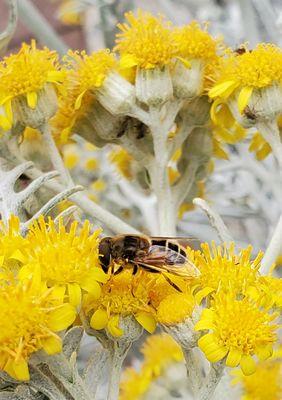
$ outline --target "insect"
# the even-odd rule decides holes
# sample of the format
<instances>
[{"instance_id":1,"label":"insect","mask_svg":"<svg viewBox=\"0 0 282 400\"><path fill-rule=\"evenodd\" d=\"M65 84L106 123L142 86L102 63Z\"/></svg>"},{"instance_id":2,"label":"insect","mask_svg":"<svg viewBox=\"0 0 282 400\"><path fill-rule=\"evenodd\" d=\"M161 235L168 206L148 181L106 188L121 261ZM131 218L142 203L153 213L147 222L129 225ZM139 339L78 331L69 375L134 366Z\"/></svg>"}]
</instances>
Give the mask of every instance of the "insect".
<instances>
[{"instance_id":1,"label":"insect","mask_svg":"<svg viewBox=\"0 0 282 400\"><path fill-rule=\"evenodd\" d=\"M125 268L132 268L132 273L136 274L139 268L154 273L162 273L167 281L178 290L180 290L171 280L166 274L167 273L188 278L191 278L199 275L199 271L193 263L188 259L184 246L189 244L194 248L197 240L181 238L149 237L138 235L119 235L112 237L106 237L101 240L99 248L100 260L103 269L106 273L110 269L111 273L116 274L120 273ZM182 241L183 245L180 244Z\"/></svg>"},{"instance_id":2,"label":"insect","mask_svg":"<svg viewBox=\"0 0 282 400\"><path fill-rule=\"evenodd\" d=\"M248 106L246 106L244 110L244 113L247 118L252 121L255 121L256 120L257 116L254 110L253 110Z\"/></svg>"}]
</instances>

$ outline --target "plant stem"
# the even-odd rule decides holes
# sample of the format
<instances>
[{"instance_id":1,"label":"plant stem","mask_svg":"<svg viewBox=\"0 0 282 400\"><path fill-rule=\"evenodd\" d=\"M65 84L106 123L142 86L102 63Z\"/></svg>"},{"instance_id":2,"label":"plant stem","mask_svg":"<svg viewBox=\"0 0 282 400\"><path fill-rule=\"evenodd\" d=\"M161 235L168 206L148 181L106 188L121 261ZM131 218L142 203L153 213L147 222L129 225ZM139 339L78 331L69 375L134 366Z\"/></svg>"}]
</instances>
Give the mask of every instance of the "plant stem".
<instances>
[{"instance_id":1,"label":"plant stem","mask_svg":"<svg viewBox=\"0 0 282 400\"><path fill-rule=\"evenodd\" d=\"M125 358L130 347L131 343L119 343L115 341L111 350L110 349L111 355L111 360L110 375L108 391L107 400L118 400L119 396L119 392L120 382L121 375L123 362Z\"/></svg>"},{"instance_id":2,"label":"plant stem","mask_svg":"<svg viewBox=\"0 0 282 400\"><path fill-rule=\"evenodd\" d=\"M185 358L187 370L187 377L191 388L196 399L202 384L202 380L201 367L199 357L195 354L193 349L188 349L182 348L183 353Z\"/></svg>"},{"instance_id":3,"label":"plant stem","mask_svg":"<svg viewBox=\"0 0 282 400\"><path fill-rule=\"evenodd\" d=\"M159 223L159 234L163 236L175 236L176 232L176 214L173 202L167 166L169 160L168 155L167 140L170 128L169 124L163 124L160 113L160 109L154 107L150 107L151 123L150 128L153 136L154 154L155 156L149 169L153 190L157 198L158 215Z\"/></svg>"},{"instance_id":4,"label":"plant stem","mask_svg":"<svg viewBox=\"0 0 282 400\"><path fill-rule=\"evenodd\" d=\"M216 388L220 381L222 377L224 369L224 362L217 362L219 363L211 364L210 369L210 371L206 378L203 386L199 394L199 400L210 400L212 397Z\"/></svg>"},{"instance_id":5,"label":"plant stem","mask_svg":"<svg viewBox=\"0 0 282 400\"><path fill-rule=\"evenodd\" d=\"M271 268L275 262L280 253L282 249L282 215L281 215L277 224L270 242L267 248L264 256L261 263L260 273L263 275L267 275L271 270Z\"/></svg>"},{"instance_id":6,"label":"plant stem","mask_svg":"<svg viewBox=\"0 0 282 400\"><path fill-rule=\"evenodd\" d=\"M55 143L49 126L46 122L40 129L41 133L42 131L43 138L47 147L49 151L49 155L52 162L54 168L60 173L63 183L67 186L74 186L74 183L69 172L65 166L61 156Z\"/></svg>"},{"instance_id":7,"label":"plant stem","mask_svg":"<svg viewBox=\"0 0 282 400\"><path fill-rule=\"evenodd\" d=\"M274 119L274 121L264 122L259 122L256 126L261 135L263 136L264 140L268 142L278 163L280 171L281 174L282 172L282 144L280 136L279 129L277 125L277 123Z\"/></svg>"}]
</instances>

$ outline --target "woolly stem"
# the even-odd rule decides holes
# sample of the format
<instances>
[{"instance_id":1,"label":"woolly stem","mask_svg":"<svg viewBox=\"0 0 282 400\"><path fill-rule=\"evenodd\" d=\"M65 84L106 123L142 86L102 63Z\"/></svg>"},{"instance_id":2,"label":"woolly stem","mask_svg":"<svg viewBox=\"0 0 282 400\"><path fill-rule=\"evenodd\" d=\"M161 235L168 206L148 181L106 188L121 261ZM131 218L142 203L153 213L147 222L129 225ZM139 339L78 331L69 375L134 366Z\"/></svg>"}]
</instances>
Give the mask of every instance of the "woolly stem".
<instances>
[{"instance_id":1,"label":"woolly stem","mask_svg":"<svg viewBox=\"0 0 282 400\"><path fill-rule=\"evenodd\" d=\"M258 130L263 137L269 144L272 150L273 154L277 161L280 169L280 172L282 172L282 144L281 140L278 126L276 121L270 121L266 122L258 122L256 126Z\"/></svg>"},{"instance_id":2,"label":"woolly stem","mask_svg":"<svg viewBox=\"0 0 282 400\"><path fill-rule=\"evenodd\" d=\"M205 212L208 217L210 221L210 223L215 229L221 242L228 242L226 243L233 241L233 239L228 229L219 215L210 207L206 201L200 198L195 198L193 201L194 205L198 206L199 207Z\"/></svg>"},{"instance_id":3,"label":"woolly stem","mask_svg":"<svg viewBox=\"0 0 282 400\"><path fill-rule=\"evenodd\" d=\"M263 275L267 275L271 270L271 268L275 262L280 253L282 249L282 215L281 215L278 222L271 239L261 263L260 273Z\"/></svg>"},{"instance_id":4,"label":"woolly stem","mask_svg":"<svg viewBox=\"0 0 282 400\"><path fill-rule=\"evenodd\" d=\"M222 377L224 369L224 363L222 362L217 362L219 363L211 364L209 373L208 374L201 390L198 399L201 400L210 400L212 397L216 388L220 381Z\"/></svg>"},{"instance_id":5,"label":"woolly stem","mask_svg":"<svg viewBox=\"0 0 282 400\"><path fill-rule=\"evenodd\" d=\"M127 344L127 345L123 343L113 342L113 346L110 352L111 356L110 375L108 391L107 400L118 400L119 396L119 390L122 367L124 360L131 345L131 343Z\"/></svg>"}]
</instances>

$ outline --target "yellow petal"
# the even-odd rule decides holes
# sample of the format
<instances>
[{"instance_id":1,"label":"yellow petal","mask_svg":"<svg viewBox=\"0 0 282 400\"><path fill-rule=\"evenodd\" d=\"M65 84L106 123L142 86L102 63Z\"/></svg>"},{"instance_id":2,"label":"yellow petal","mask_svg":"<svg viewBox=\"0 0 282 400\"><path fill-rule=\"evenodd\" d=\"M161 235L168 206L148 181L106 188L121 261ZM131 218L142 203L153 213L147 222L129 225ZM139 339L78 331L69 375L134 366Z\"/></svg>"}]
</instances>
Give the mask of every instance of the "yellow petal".
<instances>
[{"instance_id":1,"label":"yellow petal","mask_svg":"<svg viewBox=\"0 0 282 400\"><path fill-rule=\"evenodd\" d=\"M16 362L14 361L12 365L16 379L23 381L26 381L30 379L29 371L28 366L28 362L23 359L19 360L21 361Z\"/></svg>"},{"instance_id":2,"label":"yellow petal","mask_svg":"<svg viewBox=\"0 0 282 400\"><path fill-rule=\"evenodd\" d=\"M76 313L75 309L72 305L68 304L63 304L63 305L56 309L50 313L49 318L48 327L55 332L63 330L70 326L74 321L76 317Z\"/></svg>"},{"instance_id":3,"label":"yellow petal","mask_svg":"<svg viewBox=\"0 0 282 400\"><path fill-rule=\"evenodd\" d=\"M12 125L12 124L7 117L6 117L2 115L0 115L0 126L3 130L7 131L11 129Z\"/></svg>"},{"instance_id":4,"label":"yellow petal","mask_svg":"<svg viewBox=\"0 0 282 400\"><path fill-rule=\"evenodd\" d=\"M4 262L5 257L6 256L2 255L0 257L0 267L2 267Z\"/></svg>"},{"instance_id":5,"label":"yellow petal","mask_svg":"<svg viewBox=\"0 0 282 400\"><path fill-rule=\"evenodd\" d=\"M73 284L68 284L68 288L69 302L75 307L76 307L81 304L81 290L80 286L76 283L71 283Z\"/></svg>"},{"instance_id":6,"label":"yellow petal","mask_svg":"<svg viewBox=\"0 0 282 400\"><path fill-rule=\"evenodd\" d=\"M135 318L142 327L147 331L152 334L155 331L156 327L156 321L154 317L150 314L145 312L139 312L135 317Z\"/></svg>"},{"instance_id":7,"label":"yellow petal","mask_svg":"<svg viewBox=\"0 0 282 400\"><path fill-rule=\"evenodd\" d=\"M35 109L37 104L37 93L35 92L28 92L27 95L27 101L28 105L31 109Z\"/></svg>"},{"instance_id":8,"label":"yellow petal","mask_svg":"<svg viewBox=\"0 0 282 400\"><path fill-rule=\"evenodd\" d=\"M17 250L15 250L9 258L14 259L23 263L25 262L26 258L23 254L18 248Z\"/></svg>"},{"instance_id":9,"label":"yellow petal","mask_svg":"<svg viewBox=\"0 0 282 400\"><path fill-rule=\"evenodd\" d=\"M119 65L121 69L128 69L134 67L138 65L138 61L135 56L128 54L126 54L121 56Z\"/></svg>"},{"instance_id":10,"label":"yellow petal","mask_svg":"<svg viewBox=\"0 0 282 400\"><path fill-rule=\"evenodd\" d=\"M180 60L188 70L189 69L191 68L191 63L186 59L182 57L179 56L175 57Z\"/></svg>"},{"instance_id":11,"label":"yellow petal","mask_svg":"<svg viewBox=\"0 0 282 400\"><path fill-rule=\"evenodd\" d=\"M212 88L211 88L209 92L209 96L212 98L220 97L225 98L229 97L238 85L237 81L231 80L230 81L226 81L222 83L216 85Z\"/></svg>"},{"instance_id":12,"label":"yellow petal","mask_svg":"<svg viewBox=\"0 0 282 400\"><path fill-rule=\"evenodd\" d=\"M75 102L75 110L78 110L81 106L82 101L83 97L86 92L86 90L81 93L80 94L77 98Z\"/></svg>"},{"instance_id":13,"label":"yellow petal","mask_svg":"<svg viewBox=\"0 0 282 400\"><path fill-rule=\"evenodd\" d=\"M8 100L7 98L4 104L3 103L5 111L7 117L11 124L12 124L13 120L12 103L12 99L11 96Z\"/></svg>"},{"instance_id":14,"label":"yellow petal","mask_svg":"<svg viewBox=\"0 0 282 400\"><path fill-rule=\"evenodd\" d=\"M80 286L85 290L90 293L97 299L100 297L101 293L101 288L99 284L94 280L87 279L82 282L81 282Z\"/></svg>"},{"instance_id":15,"label":"yellow petal","mask_svg":"<svg viewBox=\"0 0 282 400\"><path fill-rule=\"evenodd\" d=\"M210 111L211 120L216 124L218 124L220 122L218 118L218 107L223 104L222 101L222 99L218 98L212 104Z\"/></svg>"},{"instance_id":16,"label":"yellow petal","mask_svg":"<svg viewBox=\"0 0 282 400\"><path fill-rule=\"evenodd\" d=\"M218 346L217 348L209 351L210 352L204 353L206 354L206 358L211 362L217 362L223 359L226 355L228 351L228 350L226 347L222 346Z\"/></svg>"},{"instance_id":17,"label":"yellow petal","mask_svg":"<svg viewBox=\"0 0 282 400\"><path fill-rule=\"evenodd\" d=\"M105 283L109 280L109 276L100 268L92 268L91 275L92 278L97 281L101 283Z\"/></svg>"},{"instance_id":18,"label":"yellow petal","mask_svg":"<svg viewBox=\"0 0 282 400\"><path fill-rule=\"evenodd\" d=\"M42 341L42 345L45 352L50 355L54 354L59 353L62 351L62 341L60 337L51 336L53 337L49 337L49 338Z\"/></svg>"},{"instance_id":19,"label":"yellow petal","mask_svg":"<svg viewBox=\"0 0 282 400\"><path fill-rule=\"evenodd\" d=\"M242 88L238 97L238 107L241 114L244 110L246 106L247 106L253 92L253 87L248 87L248 86Z\"/></svg>"},{"instance_id":20,"label":"yellow petal","mask_svg":"<svg viewBox=\"0 0 282 400\"><path fill-rule=\"evenodd\" d=\"M214 288L208 287L205 288L196 293L195 298L196 302L199 304L201 303L204 298L214 291Z\"/></svg>"},{"instance_id":21,"label":"yellow petal","mask_svg":"<svg viewBox=\"0 0 282 400\"><path fill-rule=\"evenodd\" d=\"M240 364L242 371L244 375L250 375L254 373L256 369L256 365L254 359L249 355L243 355L241 359Z\"/></svg>"},{"instance_id":22,"label":"yellow petal","mask_svg":"<svg viewBox=\"0 0 282 400\"><path fill-rule=\"evenodd\" d=\"M47 80L49 82L54 82L63 81L63 80L65 76L65 72L63 71L50 71L49 73L48 71Z\"/></svg>"},{"instance_id":23,"label":"yellow petal","mask_svg":"<svg viewBox=\"0 0 282 400\"><path fill-rule=\"evenodd\" d=\"M238 349L234 348L232 350L231 348L226 359L226 365L229 367L236 367L240 363L242 355L240 351Z\"/></svg>"},{"instance_id":24,"label":"yellow petal","mask_svg":"<svg viewBox=\"0 0 282 400\"><path fill-rule=\"evenodd\" d=\"M119 326L119 317L120 316L116 315L112 317L111 317L108 323L107 328L110 334L114 337L119 337L123 335L123 331Z\"/></svg>"},{"instance_id":25,"label":"yellow petal","mask_svg":"<svg viewBox=\"0 0 282 400\"><path fill-rule=\"evenodd\" d=\"M201 350L205 353L210 348L217 348L217 343L215 335L213 333L209 333L204 335L198 340L198 345Z\"/></svg>"},{"instance_id":26,"label":"yellow petal","mask_svg":"<svg viewBox=\"0 0 282 400\"><path fill-rule=\"evenodd\" d=\"M63 303L64 298L66 290L66 287L64 286L55 286L53 287L52 288L51 297L56 299Z\"/></svg>"},{"instance_id":27,"label":"yellow petal","mask_svg":"<svg viewBox=\"0 0 282 400\"><path fill-rule=\"evenodd\" d=\"M263 361L267 359L272 356L273 352L273 350L272 345L268 345L257 349L256 352L256 353L261 361Z\"/></svg>"},{"instance_id":28,"label":"yellow petal","mask_svg":"<svg viewBox=\"0 0 282 400\"><path fill-rule=\"evenodd\" d=\"M202 319L196 323L194 327L195 332L196 331L203 330L213 329L214 327L214 323L212 321L204 319L202 321Z\"/></svg>"},{"instance_id":29,"label":"yellow petal","mask_svg":"<svg viewBox=\"0 0 282 400\"><path fill-rule=\"evenodd\" d=\"M108 323L108 316L106 310L100 309L99 309L95 311L90 320L90 325L93 329L98 330L105 329Z\"/></svg>"}]
</instances>

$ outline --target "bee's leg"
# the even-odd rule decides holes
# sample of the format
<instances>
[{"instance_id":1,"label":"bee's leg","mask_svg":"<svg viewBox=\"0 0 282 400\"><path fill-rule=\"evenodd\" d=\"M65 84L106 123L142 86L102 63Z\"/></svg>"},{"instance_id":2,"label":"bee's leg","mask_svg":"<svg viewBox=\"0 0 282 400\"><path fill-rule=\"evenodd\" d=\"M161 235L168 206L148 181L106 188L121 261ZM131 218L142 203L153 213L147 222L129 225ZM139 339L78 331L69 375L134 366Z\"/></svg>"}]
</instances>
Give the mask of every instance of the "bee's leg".
<instances>
[{"instance_id":1,"label":"bee's leg","mask_svg":"<svg viewBox=\"0 0 282 400\"><path fill-rule=\"evenodd\" d=\"M135 264L134 263L132 271L132 275L136 275L136 274L138 270L138 266L139 265Z\"/></svg>"},{"instance_id":2,"label":"bee's leg","mask_svg":"<svg viewBox=\"0 0 282 400\"><path fill-rule=\"evenodd\" d=\"M115 275L117 275L122 272L123 268L123 266L119 266L117 269L118 270L116 270L112 273Z\"/></svg>"},{"instance_id":3,"label":"bee's leg","mask_svg":"<svg viewBox=\"0 0 282 400\"><path fill-rule=\"evenodd\" d=\"M173 282L171 280L166 274L162 274L163 276L170 285L179 292L183 293L182 292L182 290Z\"/></svg>"}]
</instances>

